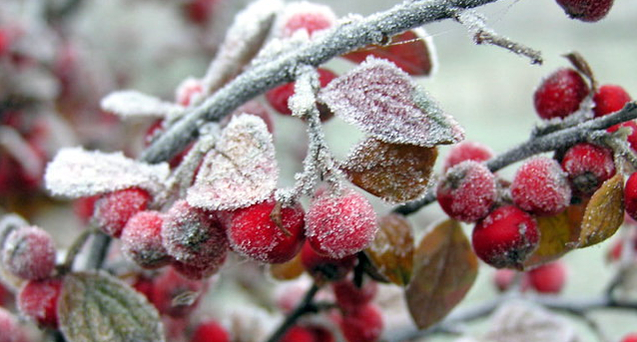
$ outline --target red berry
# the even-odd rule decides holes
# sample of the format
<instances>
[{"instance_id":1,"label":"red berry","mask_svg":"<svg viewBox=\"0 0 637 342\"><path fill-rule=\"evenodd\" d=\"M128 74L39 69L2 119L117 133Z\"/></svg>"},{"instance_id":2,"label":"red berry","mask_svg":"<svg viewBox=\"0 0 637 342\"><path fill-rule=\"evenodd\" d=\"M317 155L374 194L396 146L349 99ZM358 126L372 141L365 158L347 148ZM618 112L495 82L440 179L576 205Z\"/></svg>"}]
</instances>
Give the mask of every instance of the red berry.
<instances>
[{"instance_id":1,"label":"red berry","mask_svg":"<svg viewBox=\"0 0 637 342\"><path fill-rule=\"evenodd\" d=\"M632 132L627 136L627 141L632 149L636 151L637 151L637 122L636 122L632 120L630 121L626 121L622 123L614 125L608 128L607 131L611 133L615 132L620 128L625 127L630 128Z\"/></svg>"},{"instance_id":2,"label":"red berry","mask_svg":"<svg viewBox=\"0 0 637 342\"><path fill-rule=\"evenodd\" d=\"M516 276L519 275L520 277L520 291L524 292L529 289L530 285L528 275L514 270L508 269L497 269L494 275L493 281L498 291L503 292L508 290L512 286Z\"/></svg>"},{"instance_id":3,"label":"red berry","mask_svg":"<svg viewBox=\"0 0 637 342\"><path fill-rule=\"evenodd\" d=\"M312 330L303 326L297 325L290 327L280 341L283 342L317 342L316 337L312 331Z\"/></svg>"},{"instance_id":4,"label":"red berry","mask_svg":"<svg viewBox=\"0 0 637 342\"><path fill-rule=\"evenodd\" d=\"M562 167L566 172L575 192L579 194L589 195L599 188L603 182L612 177L615 173L615 168L612 151L607 148L587 143L582 143L572 146L565 154L561 163Z\"/></svg>"},{"instance_id":5,"label":"red berry","mask_svg":"<svg viewBox=\"0 0 637 342\"><path fill-rule=\"evenodd\" d=\"M190 342L230 342L230 337L228 331L220 324L215 320L206 320L198 325L194 331L191 338L190 337Z\"/></svg>"},{"instance_id":6,"label":"red berry","mask_svg":"<svg viewBox=\"0 0 637 342\"><path fill-rule=\"evenodd\" d=\"M145 296L149 302L152 302L152 296L154 284L153 279L143 275L138 275L134 281L130 286L137 291Z\"/></svg>"},{"instance_id":7,"label":"red berry","mask_svg":"<svg viewBox=\"0 0 637 342\"><path fill-rule=\"evenodd\" d=\"M75 214L80 220L83 224L87 224L90 220L94 212L94 207L97 200L102 196L98 195L93 196L83 197L78 199L73 202L73 210Z\"/></svg>"},{"instance_id":8,"label":"red berry","mask_svg":"<svg viewBox=\"0 0 637 342\"><path fill-rule=\"evenodd\" d=\"M288 105L288 100L294 93L295 82L290 82L269 90L265 95L267 101L275 110L282 114L291 115L292 113ZM318 68L320 86L324 87L338 76L331 71L323 68ZM324 121L331 117L331 113L326 112L327 108L321 108L321 120Z\"/></svg>"},{"instance_id":9,"label":"red berry","mask_svg":"<svg viewBox=\"0 0 637 342\"><path fill-rule=\"evenodd\" d=\"M228 249L228 241L224 230L214 214L199 208L192 207L184 200L179 200L172 205L165 217L161 232L162 241L168 253L179 262L192 267L200 271L205 270L213 271L218 269L223 263L226 257Z\"/></svg>"},{"instance_id":10,"label":"red berry","mask_svg":"<svg viewBox=\"0 0 637 342\"><path fill-rule=\"evenodd\" d=\"M324 195L315 199L312 203L306 217L306 235L309 243L316 251L330 257L339 259L356 253L368 247L373 240L378 229L374 208L364 196L357 192L345 189L342 194L336 196Z\"/></svg>"},{"instance_id":11,"label":"red berry","mask_svg":"<svg viewBox=\"0 0 637 342\"><path fill-rule=\"evenodd\" d=\"M381 335L383 328L383 320L381 312L377 306L372 303L368 303L351 312L345 313L340 323L340 327L346 340L349 342L371 342L378 341Z\"/></svg>"},{"instance_id":12,"label":"red berry","mask_svg":"<svg viewBox=\"0 0 637 342\"><path fill-rule=\"evenodd\" d=\"M561 292L565 284L567 276L567 270L565 264L560 261L556 261L542 265L528 272L528 276L530 284L538 293L549 293L556 294Z\"/></svg>"},{"instance_id":13,"label":"red berry","mask_svg":"<svg viewBox=\"0 0 637 342\"><path fill-rule=\"evenodd\" d=\"M600 20L605 17L612 7L614 0L556 0L558 4L562 7L567 15L572 18L587 22L595 22Z\"/></svg>"},{"instance_id":14,"label":"red berry","mask_svg":"<svg viewBox=\"0 0 637 342\"><path fill-rule=\"evenodd\" d=\"M194 100L198 97L200 97L203 92L203 84L201 80L193 78L187 78L181 82L176 91L176 99L177 103L181 105L186 107L192 104Z\"/></svg>"},{"instance_id":15,"label":"red berry","mask_svg":"<svg viewBox=\"0 0 637 342\"><path fill-rule=\"evenodd\" d=\"M206 287L204 281L187 279L179 274L171 267L167 267L160 275L155 278L152 293L152 302L161 314L165 314L174 317L183 317L191 313L197 306Z\"/></svg>"},{"instance_id":16,"label":"red berry","mask_svg":"<svg viewBox=\"0 0 637 342\"><path fill-rule=\"evenodd\" d=\"M623 108L625 104L631 101L631 97L621 86L615 85L602 85L593 96L593 101L595 105L594 109L595 117L599 117L618 111Z\"/></svg>"},{"instance_id":17,"label":"red berry","mask_svg":"<svg viewBox=\"0 0 637 342\"><path fill-rule=\"evenodd\" d=\"M219 1L217 0L190 0L183 5L183 9L184 13L189 20L196 24L205 25L209 20L214 11L216 3Z\"/></svg>"},{"instance_id":18,"label":"red berry","mask_svg":"<svg viewBox=\"0 0 637 342\"><path fill-rule=\"evenodd\" d=\"M356 263L357 259L355 255L346 256L346 257L338 259L325 256L319 254L306 242L303 246L301 252L301 262L309 274L319 281L326 281L342 279L353 269Z\"/></svg>"},{"instance_id":19,"label":"red berry","mask_svg":"<svg viewBox=\"0 0 637 342\"><path fill-rule=\"evenodd\" d=\"M306 2L294 3L288 5L280 19L281 22L280 35L283 38L291 37L297 30L305 29L311 37L314 32L327 29L333 26L337 18L329 6L322 5Z\"/></svg>"},{"instance_id":20,"label":"red berry","mask_svg":"<svg viewBox=\"0 0 637 342\"><path fill-rule=\"evenodd\" d=\"M628 215L633 219L637 219L637 172L633 172L630 176L627 181L624 190L624 194L625 210Z\"/></svg>"},{"instance_id":21,"label":"red berry","mask_svg":"<svg viewBox=\"0 0 637 342\"><path fill-rule=\"evenodd\" d=\"M234 211L227 231L229 242L234 251L256 260L268 263L281 263L292 259L301 249L304 239L304 211L300 204L290 207L282 207L274 201L268 201Z\"/></svg>"},{"instance_id":22,"label":"red berry","mask_svg":"<svg viewBox=\"0 0 637 342\"><path fill-rule=\"evenodd\" d=\"M0 335L0 342L25 342L29 341L29 340L25 331L20 325L18 321L15 316L8 311L0 307L0 332L2 332Z\"/></svg>"},{"instance_id":23,"label":"red berry","mask_svg":"<svg viewBox=\"0 0 637 342\"><path fill-rule=\"evenodd\" d=\"M473 160L467 160L450 168L446 173L444 178L438 184L436 193L437 199L442 209L451 217L457 220L468 222L474 222L487 215L491 207L497 198L497 193L496 180L493 174L485 165Z\"/></svg>"},{"instance_id":24,"label":"red berry","mask_svg":"<svg viewBox=\"0 0 637 342\"><path fill-rule=\"evenodd\" d=\"M7 270L16 276L28 280L43 279L48 277L55 267L56 251L54 245L53 239L49 233L35 226L23 227L13 230L7 237L3 249L2 260Z\"/></svg>"},{"instance_id":25,"label":"red berry","mask_svg":"<svg viewBox=\"0 0 637 342\"><path fill-rule=\"evenodd\" d=\"M570 204L571 196L571 189L567 179L567 175L562 169L559 163L553 159L545 157L534 157L526 161L517 171L510 187L512 197L514 204L524 210L532 213L536 215L554 215L562 211Z\"/></svg>"},{"instance_id":26,"label":"red berry","mask_svg":"<svg viewBox=\"0 0 637 342\"><path fill-rule=\"evenodd\" d=\"M621 342L637 342L637 332L633 333L629 333L628 335L624 336Z\"/></svg>"},{"instance_id":27,"label":"red berry","mask_svg":"<svg viewBox=\"0 0 637 342\"><path fill-rule=\"evenodd\" d=\"M345 279L340 281L332 283L332 287L338 306L346 312L352 311L370 302L375 296L378 290L377 282L369 280L363 283L361 287L357 287L351 279Z\"/></svg>"},{"instance_id":28,"label":"red berry","mask_svg":"<svg viewBox=\"0 0 637 342\"><path fill-rule=\"evenodd\" d=\"M121 239L123 253L129 258L143 268L152 269L161 267L170 264L171 258L167 253L162 243L161 234L161 230L163 222L163 218L161 213L156 211L140 211L129 219L122 232Z\"/></svg>"},{"instance_id":29,"label":"red berry","mask_svg":"<svg viewBox=\"0 0 637 342\"><path fill-rule=\"evenodd\" d=\"M479 162L487 161L493 157L493 151L487 146L478 142L468 141L463 141L452 148L447 155L444 162L444 167L443 169L445 172L450 168L466 160L473 160Z\"/></svg>"},{"instance_id":30,"label":"red berry","mask_svg":"<svg viewBox=\"0 0 637 342\"><path fill-rule=\"evenodd\" d=\"M61 278L50 278L42 280L33 280L26 283L21 289L18 294L17 301L17 305L21 313L37 322L41 326L51 328L57 328L58 324L57 305L59 297L61 292L62 282Z\"/></svg>"},{"instance_id":31,"label":"red berry","mask_svg":"<svg viewBox=\"0 0 637 342\"><path fill-rule=\"evenodd\" d=\"M498 208L476 224L473 230L472 239L473 248L479 258L488 264L497 268L520 268L525 259L536 249L539 241L539 233L535 219L527 213L515 206L511 205Z\"/></svg>"},{"instance_id":32,"label":"red berry","mask_svg":"<svg viewBox=\"0 0 637 342\"><path fill-rule=\"evenodd\" d=\"M573 113L578 110L583 99L588 95L589 91L588 85L580 74L573 69L567 68L562 68L550 74L548 78L544 79L534 93L534 103L536 111L541 118L546 120L558 117L563 118Z\"/></svg>"},{"instance_id":33,"label":"red berry","mask_svg":"<svg viewBox=\"0 0 637 342\"><path fill-rule=\"evenodd\" d=\"M103 195L95 204L95 209L93 218L94 224L110 236L117 238L121 235L122 230L129 219L139 211L146 210L151 198L148 192L139 188L131 188L117 191Z\"/></svg>"}]
</instances>

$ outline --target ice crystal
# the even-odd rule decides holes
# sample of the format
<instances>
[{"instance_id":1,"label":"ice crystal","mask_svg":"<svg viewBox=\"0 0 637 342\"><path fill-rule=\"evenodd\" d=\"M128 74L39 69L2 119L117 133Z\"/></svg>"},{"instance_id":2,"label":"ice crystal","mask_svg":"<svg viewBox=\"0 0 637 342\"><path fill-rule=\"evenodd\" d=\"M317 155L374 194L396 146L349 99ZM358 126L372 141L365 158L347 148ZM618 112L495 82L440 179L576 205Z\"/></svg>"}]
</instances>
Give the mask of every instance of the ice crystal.
<instances>
[{"instance_id":1,"label":"ice crystal","mask_svg":"<svg viewBox=\"0 0 637 342\"><path fill-rule=\"evenodd\" d=\"M464 132L454 119L447 115L425 92L412 82L409 76L394 64L385 60L370 57L358 67L333 81L319 93L319 100L327 104L333 112L347 122L357 126L365 132L384 142L408 144L429 147L439 144L457 143L463 139Z\"/></svg>"},{"instance_id":2,"label":"ice crystal","mask_svg":"<svg viewBox=\"0 0 637 342\"><path fill-rule=\"evenodd\" d=\"M87 151L80 147L62 149L47 166L44 179L47 188L53 195L70 198L77 198L134 187L143 188L153 194L160 192L163 188L169 173L169 167L167 163L153 164L148 164L125 157L121 152L111 153L106 153L98 151Z\"/></svg>"},{"instance_id":3,"label":"ice crystal","mask_svg":"<svg viewBox=\"0 0 637 342\"><path fill-rule=\"evenodd\" d=\"M183 111L183 107L173 103L163 101L158 98L132 90L123 90L111 93L102 99L100 103L102 110L118 115L123 118L136 117L166 117L172 114Z\"/></svg>"},{"instance_id":4,"label":"ice crystal","mask_svg":"<svg viewBox=\"0 0 637 342\"><path fill-rule=\"evenodd\" d=\"M244 114L233 118L223 132L219 142L205 157L196 178L195 184L188 190L187 199L188 203L193 206L213 210L231 210L247 206L264 200L271 196L276 186L278 178L278 170L272 138L263 120L253 115Z\"/></svg>"}]
</instances>

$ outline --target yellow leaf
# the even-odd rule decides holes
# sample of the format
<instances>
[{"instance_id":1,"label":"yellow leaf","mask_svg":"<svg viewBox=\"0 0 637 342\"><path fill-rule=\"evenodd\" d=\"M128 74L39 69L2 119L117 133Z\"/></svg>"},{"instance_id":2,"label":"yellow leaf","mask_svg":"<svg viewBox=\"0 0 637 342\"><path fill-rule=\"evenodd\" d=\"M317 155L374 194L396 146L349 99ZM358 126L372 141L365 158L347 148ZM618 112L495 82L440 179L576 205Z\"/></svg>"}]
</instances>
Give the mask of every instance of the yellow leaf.
<instances>
[{"instance_id":1,"label":"yellow leaf","mask_svg":"<svg viewBox=\"0 0 637 342\"><path fill-rule=\"evenodd\" d=\"M379 229L371 246L365 250L365 253L380 275L386 278L393 283L399 285L404 286L408 284L411 277L413 265L413 256L414 244L412 230L410 223L401 215L397 214L389 214L379 219Z\"/></svg>"},{"instance_id":2,"label":"yellow leaf","mask_svg":"<svg viewBox=\"0 0 637 342\"><path fill-rule=\"evenodd\" d=\"M616 174L615 176L605 181L599 189L592 196L586 208L583 219L581 231L579 238L579 248L587 247L601 242L612 236L622 224L624 219L623 178L622 174Z\"/></svg>"}]
</instances>

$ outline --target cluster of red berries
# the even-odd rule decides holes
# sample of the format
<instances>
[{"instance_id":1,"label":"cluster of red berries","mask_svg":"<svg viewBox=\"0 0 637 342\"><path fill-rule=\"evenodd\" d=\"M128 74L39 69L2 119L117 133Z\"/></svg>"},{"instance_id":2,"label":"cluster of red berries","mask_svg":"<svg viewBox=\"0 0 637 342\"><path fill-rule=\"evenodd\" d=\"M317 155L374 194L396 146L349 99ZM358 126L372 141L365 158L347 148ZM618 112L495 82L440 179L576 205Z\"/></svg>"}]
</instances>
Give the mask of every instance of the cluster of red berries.
<instances>
[{"instance_id":1,"label":"cluster of red berries","mask_svg":"<svg viewBox=\"0 0 637 342\"><path fill-rule=\"evenodd\" d=\"M493 156L491 150L481 144L465 142L453 147L445 161L445 174L438 184L436 193L439 204L450 217L465 222L475 223L472 238L474 250L482 260L497 268L521 268L524 261L536 248L539 242L539 232L535 218L541 216L551 216L559 214L574 202L580 202L590 197L602 184L616 174L614 157L611 148L588 143L579 143L551 158L542 156L531 157L517 171L511 182L502 181L486 167L485 162ZM534 94L535 109L540 118L547 120L558 120L581 113L584 119L605 116L621 109L632 99L621 86L607 85L591 89L580 72L570 68L563 68L554 72L542 82ZM637 215L637 177L633 173L626 184L625 193L626 212L632 216ZM608 132L612 133L621 127L637 127L636 122L630 121L609 128ZM632 134L627 139L633 150L637 151L637 137Z\"/></svg>"}]
</instances>

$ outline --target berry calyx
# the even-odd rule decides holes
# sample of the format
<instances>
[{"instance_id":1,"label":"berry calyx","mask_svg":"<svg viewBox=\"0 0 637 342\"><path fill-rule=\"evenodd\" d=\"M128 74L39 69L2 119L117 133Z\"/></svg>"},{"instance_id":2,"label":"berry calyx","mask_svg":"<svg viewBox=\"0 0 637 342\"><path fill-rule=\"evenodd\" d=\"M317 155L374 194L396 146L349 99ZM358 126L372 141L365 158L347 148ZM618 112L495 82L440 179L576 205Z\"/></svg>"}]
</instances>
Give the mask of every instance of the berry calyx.
<instances>
[{"instance_id":1,"label":"berry calyx","mask_svg":"<svg viewBox=\"0 0 637 342\"><path fill-rule=\"evenodd\" d=\"M537 114L543 119L547 120L555 118L563 118L573 113L579 109L580 104L589 93L589 88L583 77L576 71L570 68L562 68L554 72L541 82L540 86L535 90L534 97L534 104Z\"/></svg>"},{"instance_id":2,"label":"berry calyx","mask_svg":"<svg viewBox=\"0 0 637 342\"><path fill-rule=\"evenodd\" d=\"M128 188L130 189L119 190L103 195L95 204L93 219L94 224L107 234L118 239L125 225L130 218L139 211L146 210L151 198L150 194L145 190L138 188Z\"/></svg>"},{"instance_id":3,"label":"berry calyx","mask_svg":"<svg viewBox=\"0 0 637 342\"><path fill-rule=\"evenodd\" d=\"M540 293L546 293L557 294L561 292L565 285L567 277L567 270L565 264L560 261L550 262L533 269L527 273L530 285L536 291Z\"/></svg>"},{"instance_id":4,"label":"berry calyx","mask_svg":"<svg viewBox=\"0 0 637 342\"><path fill-rule=\"evenodd\" d=\"M615 175L615 166L612 151L607 148L587 143L582 143L572 146L564 155L561 164L562 168L566 172L575 192L578 194L589 195L596 191L601 185L605 181Z\"/></svg>"},{"instance_id":5,"label":"berry calyx","mask_svg":"<svg viewBox=\"0 0 637 342\"><path fill-rule=\"evenodd\" d=\"M22 314L34 320L39 325L43 327L53 328L57 328L58 324L57 304L61 291L62 283L62 279L58 278L49 278L42 280L32 280L26 283L20 290L17 297L17 304L18 308Z\"/></svg>"},{"instance_id":6,"label":"berry calyx","mask_svg":"<svg viewBox=\"0 0 637 342\"><path fill-rule=\"evenodd\" d=\"M281 263L292 259L301 249L304 239L304 212L300 204L290 207L283 207L275 201L267 201L234 211L227 231L228 239L233 250L250 258L267 263Z\"/></svg>"},{"instance_id":7,"label":"berry calyx","mask_svg":"<svg viewBox=\"0 0 637 342\"><path fill-rule=\"evenodd\" d=\"M580 20L586 22L595 22L600 20L606 16L612 7L614 0L555 0L564 10L567 15L571 18Z\"/></svg>"},{"instance_id":8,"label":"berry calyx","mask_svg":"<svg viewBox=\"0 0 637 342\"><path fill-rule=\"evenodd\" d=\"M479 142L469 141L466 140L456 145L450 150L445 159L443 169L445 172L450 168L466 160L473 160L479 162L487 161L494 156L493 151L487 146Z\"/></svg>"},{"instance_id":9,"label":"berry calyx","mask_svg":"<svg viewBox=\"0 0 637 342\"><path fill-rule=\"evenodd\" d=\"M476 224L473 230L472 237L472 244L477 256L485 262L496 268L514 268L521 269L524 261L537 247L539 240L539 233L535 219L530 215L517 207L512 205L508 205L496 209Z\"/></svg>"},{"instance_id":10,"label":"berry calyx","mask_svg":"<svg viewBox=\"0 0 637 342\"><path fill-rule=\"evenodd\" d=\"M567 179L567 175L562 169L559 163L553 159L545 157L534 157L526 161L517 171L512 182L510 187L512 199L515 205L526 211L530 212L536 215L554 215L562 211L570 204L571 196L571 189Z\"/></svg>"},{"instance_id":11,"label":"berry calyx","mask_svg":"<svg viewBox=\"0 0 637 342\"><path fill-rule=\"evenodd\" d=\"M3 249L2 257L2 261L8 271L14 275L23 279L30 280L43 279L48 277L52 272L55 266L56 251L55 250L53 239L49 233L35 226L28 226L15 229L6 238Z\"/></svg>"},{"instance_id":12,"label":"berry calyx","mask_svg":"<svg viewBox=\"0 0 637 342\"><path fill-rule=\"evenodd\" d=\"M332 258L340 259L363 250L371 244L378 229L374 208L368 200L361 194L352 190L344 190L342 194L336 195L325 194L313 200L306 216L306 234L308 243L318 252Z\"/></svg>"},{"instance_id":13,"label":"berry calyx","mask_svg":"<svg viewBox=\"0 0 637 342\"><path fill-rule=\"evenodd\" d=\"M344 278L355 266L357 259L355 255L347 256L343 258L331 258L318 253L306 242L303 246L301 252L301 262L306 270L317 282L321 282L337 280Z\"/></svg>"},{"instance_id":14,"label":"berry calyx","mask_svg":"<svg viewBox=\"0 0 637 342\"><path fill-rule=\"evenodd\" d=\"M122 252L129 258L143 268L152 269L162 267L169 264L172 259L166 251L162 243L161 234L161 230L163 222L163 217L161 213L156 211L140 211L129 219L122 232L121 238L122 246Z\"/></svg>"},{"instance_id":15,"label":"berry calyx","mask_svg":"<svg viewBox=\"0 0 637 342\"><path fill-rule=\"evenodd\" d=\"M593 96L593 101L595 105L593 109L594 111L595 117L603 116L617 111L622 109L624 105L632 100L630 96L622 86L608 84L600 87Z\"/></svg>"},{"instance_id":16,"label":"berry calyx","mask_svg":"<svg viewBox=\"0 0 637 342\"><path fill-rule=\"evenodd\" d=\"M380 310L374 303L369 303L360 307L354 311L345 313L340 323L340 327L346 340L349 342L373 342L378 340L383 330L384 325L382 315Z\"/></svg>"},{"instance_id":17,"label":"berry calyx","mask_svg":"<svg viewBox=\"0 0 637 342\"><path fill-rule=\"evenodd\" d=\"M190 339L190 342L207 342L211 341L218 342L230 342L230 337L228 331L219 323L215 320L209 319L198 324L193 333Z\"/></svg>"},{"instance_id":18,"label":"berry calyx","mask_svg":"<svg viewBox=\"0 0 637 342\"><path fill-rule=\"evenodd\" d=\"M447 171L444 178L438 183L436 194L437 199L442 209L451 217L457 220L468 222L475 222L488 214L497 197L497 193L496 180L493 174L485 165L473 160L466 160L454 166Z\"/></svg>"}]
</instances>

